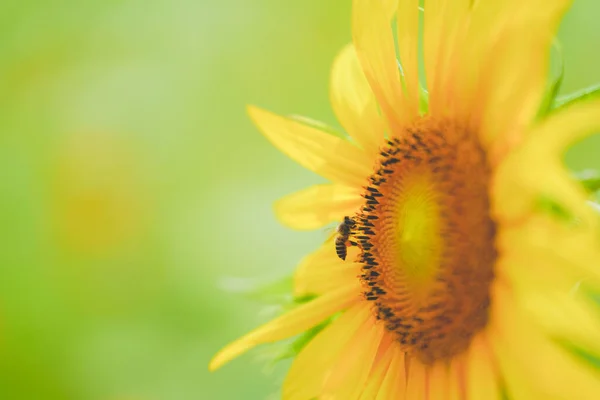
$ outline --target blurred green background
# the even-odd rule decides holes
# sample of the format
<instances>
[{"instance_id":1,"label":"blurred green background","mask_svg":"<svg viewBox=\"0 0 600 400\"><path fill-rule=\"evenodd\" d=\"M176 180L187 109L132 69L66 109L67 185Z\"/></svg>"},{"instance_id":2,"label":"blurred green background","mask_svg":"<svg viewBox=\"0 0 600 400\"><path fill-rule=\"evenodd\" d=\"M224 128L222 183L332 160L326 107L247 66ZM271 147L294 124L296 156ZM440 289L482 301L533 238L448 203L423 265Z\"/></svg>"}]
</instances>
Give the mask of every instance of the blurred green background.
<instances>
[{"instance_id":1,"label":"blurred green background","mask_svg":"<svg viewBox=\"0 0 600 400\"><path fill-rule=\"evenodd\" d=\"M350 38L350 1L202 0L3 0L0 9L0 399L130 400L261 399L275 395L286 365L271 369L256 361L256 351L211 374L206 370L209 359L219 348L269 317L263 306L234 291L288 274L298 260L324 237L324 232L297 233L279 226L270 210L273 200L319 180L271 148L246 118L244 105L251 102L279 112L305 115L337 125L328 104L329 67L336 53ZM566 64L565 93L600 81L599 25L600 5L596 0L577 0L559 32ZM600 166L600 140L592 140L569 154L572 167Z\"/></svg>"}]
</instances>

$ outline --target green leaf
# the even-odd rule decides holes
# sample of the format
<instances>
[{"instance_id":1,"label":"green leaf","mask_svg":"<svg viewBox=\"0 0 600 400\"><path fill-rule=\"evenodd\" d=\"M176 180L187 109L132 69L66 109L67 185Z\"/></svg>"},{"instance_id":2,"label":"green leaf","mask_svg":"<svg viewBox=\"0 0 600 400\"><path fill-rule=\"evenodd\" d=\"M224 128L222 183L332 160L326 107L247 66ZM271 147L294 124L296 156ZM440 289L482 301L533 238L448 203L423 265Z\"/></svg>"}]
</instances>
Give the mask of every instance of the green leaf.
<instances>
[{"instance_id":1,"label":"green leaf","mask_svg":"<svg viewBox=\"0 0 600 400\"><path fill-rule=\"evenodd\" d=\"M540 211L551 215L565 222L573 222L574 218L572 214L563 206L551 197L543 195L540 195L536 200L536 208Z\"/></svg>"},{"instance_id":2,"label":"green leaf","mask_svg":"<svg viewBox=\"0 0 600 400\"><path fill-rule=\"evenodd\" d=\"M588 349L582 347L576 343L570 341L563 337L555 337L554 340L561 346L570 352L581 361L595 368L600 369L600 354L595 354ZM571 291L571 295L590 299L595 305L591 312L596 312L600 311L600 294L585 283L584 279L575 285Z\"/></svg>"},{"instance_id":3,"label":"green leaf","mask_svg":"<svg viewBox=\"0 0 600 400\"><path fill-rule=\"evenodd\" d=\"M575 92L574 93L558 97L555 101L553 107L554 110L560 109L564 108L581 101L590 99L595 97L600 96L600 84L597 84Z\"/></svg>"},{"instance_id":4,"label":"green leaf","mask_svg":"<svg viewBox=\"0 0 600 400\"><path fill-rule=\"evenodd\" d=\"M294 297L294 303L297 305L303 304L308 302L311 301L317 297L317 295L313 294L306 294L298 297Z\"/></svg>"},{"instance_id":5,"label":"green leaf","mask_svg":"<svg viewBox=\"0 0 600 400\"><path fill-rule=\"evenodd\" d=\"M600 356L592 353L572 343L562 340L558 339L555 341L581 361L587 364L596 369L600 369Z\"/></svg>"},{"instance_id":6,"label":"green leaf","mask_svg":"<svg viewBox=\"0 0 600 400\"><path fill-rule=\"evenodd\" d=\"M306 346L311 341L324 329L341 314L338 313L325 321L301 334L291 340L272 349L269 358L271 361L271 366L281 361L291 358L295 358Z\"/></svg>"},{"instance_id":7,"label":"green leaf","mask_svg":"<svg viewBox=\"0 0 600 400\"><path fill-rule=\"evenodd\" d=\"M325 328L341 315L341 313L337 313L321 323L294 337L289 339L270 344L267 346L257 350L256 356L258 360L264 362L266 370L273 370L277 363L289 359L294 358Z\"/></svg>"},{"instance_id":8,"label":"green leaf","mask_svg":"<svg viewBox=\"0 0 600 400\"><path fill-rule=\"evenodd\" d=\"M558 71L555 77L549 82L545 97L543 99L538 114L538 118L543 117L554 109L555 100L557 96L563 81L564 73L564 64L563 60L562 51L558 43L554 40L553 47L556 51L558 63L558 67L555 68L559 70Z\"/></svg>"},{"instance_id":9,"label":"green leaf","mask_svg":"<svg viewBox=\"0 0 600 400\"><path fill-rule=\"evenodd\" d=\"M258 286L247 281L249 280L240 280L230 279L227 286L232 290L243 293L247 298L279 306L274 309L275 316L288 311L300 305L311 301L317 297L317 295L309 294L296 297L293 296L293 276L287 276L283 278L266 284ZM271 369L280 361L294 357L323 329L338 316L334 315L320 324L293 338L272 344L258 351L257 356L260 360L267 361L266 369Z\"/></svg>"},{"instance_id":10,"label":"green leaf","mask_svg":"<svg viewBox=\"0 0 600 400\"><path fill-rule=\"evenodd\" d=\"M588 192L593 192L591 193L597 192L600 188L600 171L595 170L591 169L580 171L573 174L574 178L580 182Z\"/></svg>"},{"instance_id":11,"label":"green leaf","mask_svg":"<svg viewBox=\"0 0 600 400\"><path fill-rule=\"evenodd\" d=\"M285 347L273 360L274 363L290 358L293 358L297 356L305 346L331 322L331 319L330 319L312 328L300 335L294 340Z\"/></svg>"},{"instance_id":12,"label":"green leaf","mask_svg":"<svg viewBox=\"0 0 600 400\"><path fill-rule=\"evenodd\" d=\"M574 178L581 183L581 184L588 192L590 196L588 202L591 207L595 210L600 213L600 171L589 169L573 173Z\"/></svg>"},{"instance_id":13,"label":"green leaf","mask_svg":"<svg viewBox=\"0 0 600 400\"><path fill-rule=\"evenodd\" d=\"M600 214L600 191L597 191L594 195L592 200L589 201L589 205L597 212Z\"/></svg>"}]
</instances>

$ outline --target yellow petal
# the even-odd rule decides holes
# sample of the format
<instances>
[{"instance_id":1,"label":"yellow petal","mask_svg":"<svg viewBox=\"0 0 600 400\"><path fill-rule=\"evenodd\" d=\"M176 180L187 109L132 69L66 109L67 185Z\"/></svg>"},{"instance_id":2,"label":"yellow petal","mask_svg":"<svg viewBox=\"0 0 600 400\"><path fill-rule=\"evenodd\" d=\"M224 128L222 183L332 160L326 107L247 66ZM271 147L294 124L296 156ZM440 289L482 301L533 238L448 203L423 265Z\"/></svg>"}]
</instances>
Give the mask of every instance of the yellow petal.
<instances>
[{"instance_id":1,"label":"yellow petal","mask_svg":"<svg viewBox=\"0 0 600 400\"><path fill-rule=\"evenodd\" d=\"M533 290L562 293L569 293L578 285L582 283L591 290L600 291L600 252L598 248L596 236L585 232L579 233L563 223L550 220L547 216L536 215L519 224L500 226L497 242L500 255L496 268L497 276L512 284L513 291L525 293Z\"/></svg>"},{"instance_id":2,"label":"yellow petal","mask_svg":"<svg viewBox=\"0 0 600 400\"><path fill-rule=\"evenodd\" d=\"M585 267L590 263L583 261L584 268L579 267L579 263L573 260L574 256L566 259L557 256L553 249L561 242L556 242L538 245L533 238L539 234L552 236L546 229L545 224L537 224L533 221L529 224L512 226L501 226L497 237L498 249L501 255L496 266L496 274L500 278L511 282L514 290L526 292L531 289L568 292L579 282L585 280L587 284L600 289L600 280L596 285ZM553 247L548 249L548 245Z\"/></svg>"},{"instance_id":3,"label":"yellow petal","mask_svg":"<svg viewBox=\"0 0 600 400\"><path fill-rule=\"evenodd\" d=\"M470 0L427 0L424 15L424 53L425 69L429 94L429 110L432 115L444 117L451 105L456 101L455 94L448 85L452 82L455 73L453 69L456 63L456 58L464 44L461 40L468 26L468 17L470 10Z\"/></svg>"},{"instance_id":4,"label":"yellow petal","mask_svg":"<svg viewBox=\"0 0 600 400\"><path fill-rule=\"evenodd\" d=\"M498 283L494 286L492 315L493 321L489 337L490 343L499 362L508 391L508 398L519 400L542 399L596 399L600 389L600 372L589 365L585 364L558 344L554 339L545 335L543 331L533 323L530 315L507 286Z\"/></svg>"},{"instance_id":5,"label":"yellow petal","mask_svg":"<svg viewBox=\"0 0 600 400\"><path fill-rule=\"evenodd\" d=\"M516 1L505 18L510 18L510 24L502 20L502 32L496 43L490 44L490 49L484 67L485 74L478 98L483 112L481 130L482 141L490 144L497 140L504 142L508 141L509 146L520 140L520 132L533 121L537 113L546 88L550 49L561 19L572 0L532 0L526 2Z\"/></svg>"},{"instance_id":6,"label":"yellow petal","mask_svg":"<svg viewBox=\"0 0 600 400\"><path fill-rule=\"evenodd\" d=\"M517 160L517 154L513 154L509 163L504 164L498 172L497 179L498 186L493 187L497 201L497 213L507 220L516 220L538 210L540 198L550 199L563 208L574 217L588 224L596 223L595 211L587 205L587 195L579 183L575 182L560 163L558 159L550 161L534 157L519 156ZM519 193L519 196L509 195L508 193ZM514 175L518 168L519 174ZM523 169L527 165L527 169Z\"/></svg>"},{"instance_id":7,"label":"yellow petal","mask_svg":"<svg viewBox=\"0 0 600 400\"><path fill-rule=\"evenodd\" d=\"M495 356L502 375L505 390L508 397L512 399L519 399L523 400L539 398L539 393L534 383L530 381L529 376L525 375L527 371L523 366L518 364L518 351L525 351L521 356L529 357L533 360L540 360L545 356L532 353L530 349L523 350L524 341L531 340L531 337L519 338L520 343L511 344L509 339L522 330L516 315L519 311L512 292L506 283L497 281L492 288L492 301L491 320L487 336L489 344ZM540 369L545 363L540 363Z\"/></svg>"},{"instance_id":8,"label":"yellow petal","mask_svg":"<svg viewBox=\"0 0 600 400\"><path fill-rule=\"evenodd\" d=\"M465 353L453 357L449 364L448 375L448 400L463 400L467 399L467 386L466 367L467 363Z\"/></svg>"},{"instance_id":9,"label":"yellow petal","mask_svg":"<svg viewBox=\"0 0 600 400\"><path fill-rule=\"evenodd\" d=\"M405 396L406 384L405 355L400 349L399 346L392 346L391 348L393 353L392 360L380 388L375 400L400 400L411 399Z\"/></svg>"},{"instance_id":10,"label":"yellow petal","mask_svg":"<svg viewBox=\"0 0 600 400\"><path fill-rule=\"evenodd\" d=\"M324 400L329 398L334 399L344 399L353 400L358 399L367 381L380 344L384 334L384 328L382 324L377 322L373 316L359 328L341 356L333 367L330 373L325 380L322 397Z\"/></svg>"},{"instance_id":11,"label":"yellow petal","mask_svg":"<svg viewBox=\"0 0 600 400\"><path fill-rule=\"evenodd\" d=\"M264 135L269 139L274 146L306 168L332 181L352 186L363 186L366 182L366 178L372 173L371 168L373 160L363 151L347 141L297 121L286 118L255 107L249 106L248 111L251 118Z\"/></svg>"},{"instance_id":12,"label":"yellow petal","mask_svg":"<svg viewBox=\"0 0 600 400\"><path fill-rule=\"evenodd\" d=\"M467 398L472 399L501 400L501 387L500 378L497 372L497 365L490 348L485 339L485 333L481 333L475 337L468 351L468 362L466 379L467 385Z\"/></svg>"},{"instance_id":13,"label":"yellow petal","mask_svg":"<svg viewBox=\"0 0 600 400\"><path fill-rule=\"evenodd\" d=\"M438 68L439 54L443 37L444 13L446 6L447 0L428 0L424 9L423 52L427 84L430 96L430 101L438 92L435 80L438 72Z\"/></svg>"},{"instance_id":14,"label":"yellow petal","mask_svg":"<svg viewBox=\"0 0 600 400\"><path fill-rule=\"evenodd\" d=\"M359 299L360 288L358 284L342 287L307 303L301 305L251 332L222 349L212 360L208 368L213 371L234 358L239 356L255 346L260 344L278 341L301 333L315 326L330 316L349 307Z\"/></svg>"},{"instance_id":15,"label":"yellow petal","mask_svg":"<svg viewBox=\"0 0 600 400\"><path fill-rule=\"evenodd\" d=\"M600 357L600 321L596 304L592 304L587 296L570 292L561 292L555 291L547 292L534 290L520 294L520 301L523 305L524 310L528 311L531 316L531 321L541 328L548 336L566 343L570 343L581 349L596 355Z\"/></svg>"},{"instance_id":16,"label":"yellow petal","mask_svg":"<svg viewBox=\"0 0 600 400\"><path fill-rule=\"evenodd\" d=\"M427 387L428 385L427 394L427 400L447 400L449 392L449 370L448 372L449 367L446 362L437 362L426 371L427 375Z\"/></svg>"},{"instance_id":17,"label":"yellow petal","mask_svg":"<svg viewBox=\"0 0 600 400\"><path fill-rule=\"evenodd\" d=\"M398 0L380 0L382 5L382 7L388 19L388 21L391 20L397 9L398 5Z\"/></svg>"},{"instance_id":18,"label":"yellow petal","mask_svg":"<svg viewBox=\"0 0 600 400\"><path fill-rule=\"evenodd\" d=\"M418 62L419 24L419 0L400 0L398 5L397 20L397 31L400 60L404 73L404 77L407 90L407 103L411 117L417 116L419 112L419 83Z\"/></svg>"},{"instance_id":19,"label":"yellow petal","mask_svg":"<svg viewBox=\"0 0 600 400\"><path fill-rule=\"evenodd\" d=\"M542 123L532 130L528 137L526 146L528 152L543 154L548 157L561 157L569 146L586 137L596 133L600 130L600 98L581 101L565 108L551 115Z\"/></svg>"},{"instance_id":20,"label":"yellow petal","mask_svg":"<svg viewBox=\"0 0 600 400\"><path fill-rule=\"evenodd\" d=\"M303 400L316 398L321 394L325 380L331 369L347 346L351 339L365 322L371 318L370 306L363 302L356 304L328 326L311 341L295 359L284 382L282 390L283 398L287 400Z\"/></svg>"},{"instance_id":21,"label":"yellow petal","mask_svg":"<svg viewBox=\"0 0 600 400\"><path fill-rule=\"evenodd\" d=\"M500 228L499 241L501 257L499 261L498 274L506 276L513 281L518 290L521 283L541 287L545 287L549 290L565 289L570 287L579 280L585 279L588 286L600 289L600 252L598 248L598 236L584 227L562 221L555 221L550 216L533 214L524 221L512 227L508 225ZM545 279L536 281L533 271L537 271ZM559 281L564 278L564 282Z\"/></svg>"},{"instance_id":22,"label":"yellow petal","mask_svg":"<svg viewBox=\"0 0 600 400\"><path fill-rule=\"evenodd\" d=\"M378 104L360 65L353 44L344 47L334 62L331 77L330 99L334 112L344 128L369 155L375 157L379 151L379 147L384 139L385 123L380 113Z\"/></svg>"},{"instance_id":23,"label":"yellow petal","mask_svg":"<svg viewBox=\"0 0 600 400\"><path fill-rule=\"evenodd\" d=\"M522 144L503 159L497 170L493 185L493 194L497 201L497 213L501 218L513 220L521 218L531 212L532 207L541 195L555 201L587 224L597 223L594 211L586 205L587 196L581 187L567 173L562 163L562 156L569 145L600 130L600 99L577 103L547 118L543 123L533 129ZM520 196L513 196L517 191Z\"/></svg>"},{"instance_id":24,"label":"yellow petal","mask_svg":"<svg viewBox=\"0 0 600 400\"><path fill-rule=\"evenodd\" d=\"M308 188L284 197L275 203L275 209L276 215L281 223L293 229L306 230L311 230L320 228L334 221L342 221L345 216L353 215L360 207L364 200L362 199L361 194L362 189L338 184L321 184L312 186Z\"/></svg>"},{"instance_id":25,"label":"yellow petal","mask_svg":"<svg viewBox=\"0 0 600 400\"><path fill-rule=\"evenodd\" d=\"M437 67L437 63L440 58L437 52L442 52L445 45L444 36L445 32L443 23L438 22L440 18L445 18L443 12L451 8L451 0L437 0L443 4L438 13L438 20L431 23L431 29L437 32L435 45L426 46L426 56L429 51L435 51L426 62L427 67L435 63L436 72L427 72L428 84L430 75L434 75L434 86L431 90L437 89L448 94L444 105L450 107L454 118L460 121L467 122L477 108L477 93L479 82L485 78L486 74L481 65L484 61L492 45L497 40L496 36L506 16L509 5L514 0L502 1L480 1L473 4L464 15L456 34L451 50L454 54L449 58L446 66ZM445 75L450 78L445 80L446 86L436 80L443 67L446 71ZM434 98L443 94L430 94L433 102L440 101ZM451 99L452 104L446 103ZM429 11L426 9L426 18ZM432 50L427 49L432 46Z\"/></svg>"},{"instance_id":26,"label":"yellow petal","mask_svg":"<svg viewBox=\"0 0 600 400\"><path fill-rule=\"evenodd\" d=\"M406 399L415 400L424 400L427 389L426 372L425 366L421 363L414 359L411 360L406 387Z\"/></svg>"},{"instance_id":27,"label":"yellow petal","mask_svg":"<svg viewBox=\"0 0 600 400\"><path fill-rule=\"evenodd\" d=\"M343 261L336 255L334 242L330 239L325 243L316 251L310 254L303 259L297 268L294 277L294 292L296 296L313 295L315 294L320 295L334 290L340 286L347 286L352 284L358 282L358 277L361 273L361 265L348 260Z\"/></svg>"},{"instance_id":28,"label":"yellow petal","mask_svg":"<svg viewBox=\"0 0 600 400\"><path fill-rule=\"evenodd\" d=\"M511 143L519 139L524 129L534 118L545 89L549 50L559 21L571 0L534 0L525 2L518 0L476 2L465 16L450 49L454 54L450 63L444 69L450 74L443 91L452 94L455 118L462 120L471 119L472 129L479 132L483 143L488 147L495 143L496 139ZM441 31L447 34L444 26Z\"/></svg>"},{"instance_id":29,"label":"yellow petal","mask_svg":"<svg viewBox=\"0 0 600 400\"><path fill-rule=\"evenodd\" d=\"M377 361L373 367L366 385L359 399L362 400L371 400L376 399L378 393L383 383L385 377L390 367L396 353L392 347L389 347L382 355L381 359Z\"/></svg>"},{"instance_id":30,"label":"yellow petal","mask_svg":"<svg viewBox=\"0 0 600 400\"><path fill-rule=\"evenodd\" d=\"M352 29L353 41L358 56L366 76L382 110L388 119L390 127L393 131L399 131L399 127L409 118L407 106L401 83L389 17L380 2L369 0L354 0L353 5Z\"/></svg>"}]
</instances>

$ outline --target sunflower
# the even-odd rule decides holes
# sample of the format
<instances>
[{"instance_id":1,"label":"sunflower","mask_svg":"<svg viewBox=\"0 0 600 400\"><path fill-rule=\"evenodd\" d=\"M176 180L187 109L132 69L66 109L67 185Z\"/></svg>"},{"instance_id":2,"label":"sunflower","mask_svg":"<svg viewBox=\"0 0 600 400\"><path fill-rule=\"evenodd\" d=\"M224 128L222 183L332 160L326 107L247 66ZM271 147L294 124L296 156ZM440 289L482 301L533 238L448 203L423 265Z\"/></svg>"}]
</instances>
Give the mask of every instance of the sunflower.
<instances>
[{"instance_id":1,"label":"sunflower","mask_svg":"<svg viewBox=\"0 0 600 400\"><path fill-rule=\"evenodd\" d=\"M571 1L561 0L431 0L420 10L419 0L354 0L352 19L353 43L342 50L332 68L331 103L349 138L332 135L313 123L251 107L248 113L267 138L286 155L330 181L285 197L275 205L281 222L295 229L315 229L336 221L342 222L336 240L331 239L302 262L295 275L294 295L311 299L225 347L209 364L212 371L254 346L295 336L322 324L326 327L311 337L294 360L281 390L285 400L336 399L600 399L600 372L592 361L600 355L600 323L594 295L600 288L600 234L598 213L586 202L587 194L562 165L562 156L567 146L600 129L600 99L588 98L551 111L543 110L548 91L548 58L558 24ZM421 12L424 20L422 47L425 77L419 73ZM427 91L421 88L419 81L426 81Z\"/></svg>"}]
</instances>

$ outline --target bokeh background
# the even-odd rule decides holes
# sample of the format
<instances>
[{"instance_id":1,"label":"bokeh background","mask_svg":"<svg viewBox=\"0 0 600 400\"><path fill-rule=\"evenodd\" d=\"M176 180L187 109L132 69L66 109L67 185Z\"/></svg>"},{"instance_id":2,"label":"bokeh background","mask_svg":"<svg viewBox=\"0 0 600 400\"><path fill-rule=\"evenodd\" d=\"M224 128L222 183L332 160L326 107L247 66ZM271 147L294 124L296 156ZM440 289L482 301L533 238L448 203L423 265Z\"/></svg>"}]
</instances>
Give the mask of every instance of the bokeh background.
<instances>
[{"instance_id":1,"label":"bokeh background","mask_svg":"<svg viewBox=\"0 0 600 400\"><path fill-rule=\"evenodd\" d=\"M259 353L252 352L211 375L206 368L210 357L223 345L268 318L275 310L245 296L244 289L287 275L300 258L326 236L324 232L294 233L277 224L270 206L276 198L320 180L281 155L260 136L245 115L245 104L254 103L279 112L307 115L337 125L328 104L329 67L337 51L350 39L350 0L288 2L275 0L3 0L0 4L0 399L123 400L252 399L275 398L287 363L271 368L256 360ZM566 68L563 94L600 81L600 3L595 0L576 0L559 32ZM575 169L600 166L600 140L591 140L568 153L568 164Z\"/></svg>"}]
</instances>

